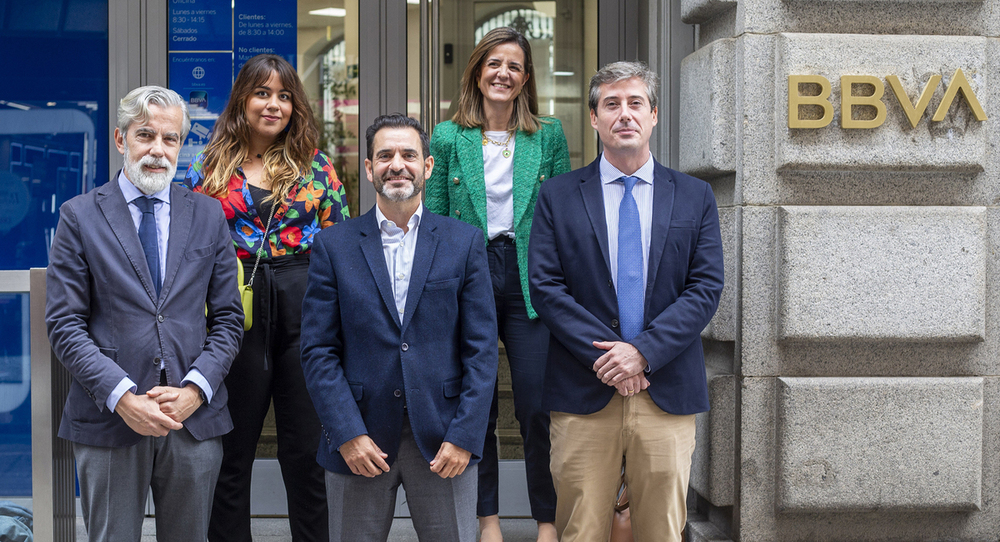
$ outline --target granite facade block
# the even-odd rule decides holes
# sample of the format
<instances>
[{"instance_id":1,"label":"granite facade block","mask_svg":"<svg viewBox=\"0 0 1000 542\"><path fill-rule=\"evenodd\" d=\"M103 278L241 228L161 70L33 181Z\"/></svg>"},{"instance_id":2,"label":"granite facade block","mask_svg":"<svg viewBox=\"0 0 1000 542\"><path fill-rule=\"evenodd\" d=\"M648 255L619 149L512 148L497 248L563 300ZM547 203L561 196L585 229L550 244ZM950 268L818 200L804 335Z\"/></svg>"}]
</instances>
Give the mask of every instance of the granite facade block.
<instances>
[{"instance_id":1,"label":"granite facade block","mask_svg":"<svg viewBox=\"0 0 1000 542\"><path fill-rule=\"evenodd\" d=\"M911 510L979 510L982 504L983 378L839 378L779 378L777 414L777 506L780 511L865 510L888 509Z\"/></svg>"},{"instance_id":2,"label":"granite facade block","mask_svg":"<svg viewBox=\"0 0 1000 542\"><path fill-rule=\"evenodd\" d=\"M978 100L989 96L990 72L987 60L987 40L983 38L947 36L878 36L843 34L779 34L776 50L775 92L775 168L779 170L832 171L939 172L977 173L984 171L989 143L985 122L977 121L966 99L960 98L953 101L944 120L936 122L931 119L945 95L946 89L961 68ZM790 75L823 76L829 83L829 108L833 114L832 122L822 128L789 128L789 97ZM878 103L884 110L884 121L878 127L853 129L841 128L844 119L873 120L876 108L869 106L842 107L842 94L850 92L842 87L842 76L869 76L871 81L857 85L853 94L869 95L878 87L883 93ZM926 110L914 129L888 78L897 77L911 107L928 84L935 89ZM807 117L808 108L799 106L796 112Z\"/></svg>"},{"instance_id":3,"label":"granite facade block","mask_svg":"<svg viewBox=\"0 0 1000 542\"><path fill-rule=\"evenodd\" d=\"M842 0L745 0L740 3L735 23L731 28L732 36L747 34L773 34L778 32L886 35L979 35L996 35L988 29L995 28L995 5L991 5L994 0L964 2L958 1L915 1L899 0L854 2ZM705 24L723 18L726 12L720 12Z\"/></svg>"},{"instance_id":4,"label":"granite facade block","mask_svg":"<svg viewBox=\"0 0 1000 542\"><path fill-rule=\"evenodd\" d=\"M738 3L736 0L681 0L681 19L684 23L691 24L703 23L724 12L735 9Z\"/></svg>"},{"instance_id":5,"label":"granite facade block","mask_svg":"<svg viewBox=\"0 0 1000 542\"><path fill-rule=\"evenodd\" d=\"M911 100L916 101L927 80L914 75L926 56L919 49L893 50L916 43L936 43L939 50L956 51L954 57L944 56L920 77L944 74L918 126L913 129L883 75L879 77L885 87L886 122L877 129L841 129L839 94L832 97L837 113L831 125L819 130L788 129L787 70L778 66L781 56L777 50L785 40L810 37L798 34L744 35L736 39L737 90L735 116L737 160L733 201L738 205L991 205L1000 200L1000 175L992 144L996 138L993 119L1000 117L1000 85L976 86L975 93L989 120L977 122L961 94L954 102L943 122L929 121L963 55L983 55L985 65L980 80L1000 66L1000 39L969 37L944 38L933 36L870 36L883 42L867 55L898 56L899 67L886 68L884 75L897 75ZM840 48L825 44L824 38L847 39L847 35L824 35L802 50L803 63L808 63L812 45L825 48L817 52L827 65L842 66L840 72L825 75L839 90L840 74L868 74L866 64L875 64L866 56L836 56ZM875 169L896 151L879 152L880 140L898 140L899 149L912 149L912 153L901 156L899 166ZM832 169L789 169L791 155L778 156L780 145L797 145L805 167L828 167ZM920 142L934 141L931 147L915 150ZM805 64L800 73L818 73ZM973 87L975 76L962 68ZM868 136L844 132L871 132ZM966 45L978 48L970 53Z\"/></svg>"},{"instance_id":6,"label":"granite facade block","mask_svg":"<svg viewBox=\"0 0 1000 542\"><path fill-rule=\"evenodd\" d=\"M736 337L737 313L737 299L739 287L738 245L739 217L741 209L737 207L719 207L719 214L724 260L724 286L720 298L719 304L715 314L701 335L705 338L720 341L735 341Z\"/></svg>"},{"instance_id":7,"label":"granite facade block","mask_svg":"<svg viewBox=\"0 0 1000 542\"><path fill-rule=\"evenodd\" d=\"M985 339L986 207L835 207L785 206L779 213L779 265L778 339L814 340L863 339L933 342L977 342Z\"/></svg>"},{"instance_id":8,"label":"granite facade block","mask_svg":"<svg viewBox=\"0 0 1000 542\"><path fill-rule=\"evenodd\" d=\"M680 124L680 141L679 170L701 178L709 178L734 172L736 164L736 118L734 113L736 90L735 39L723 39L697 51L683 60L681 67L680 99L682 108L689 115L700 120L696 122L684 122Z\"/></svg>"},{"instance_id":9,"label":"granite facade block","mask_svg":"<svg viewBox=\"0 0 1000 542\"><path fill-rule=\"evenodd\" d=\"M734 499L734 462L736 391L736 377L732 375L720 375L709 380L709 393L711 410L696 415L697 443L692 459L690 483L692 489L716 506L732 506Z\"/></svg>"},{"instance_id":10,"label":"granite facade block","mask_svg":"<svg viewBox=\"0 0 1000 542\"><path fill-rule=\"evenodd\" d=\"M737 476L738 526L730 535L741 542L809 542L884 541L903 542L924 541L985 542L995 540L1000 532L1000 518L995 503L1000 500L1000 377L960 378L955 380L979 380L983 382L981 461L981 487L980 510L965 510L917 508L823 509L811 511L780 511L777 506L779 477L778 462L782 460L781 444L788 439L779 437L778 412L784 408L778 405L784 378L768 377L744 377L739 380L740 416L737 420L739 457ZM923 444L907 447L902 443L885 453L884 462L920 461L925 448ZM856 420L847 425L862 428L877 422L882 413L876 412L867 419ZM877 479L871 479L860 492L877 494L866 498L875 501L880 487ZM850 416L853 404L822 417L830 424L842 415ZM955 390L968 390L964 381ZM949 378L900 380L944 380ZM938 442L929 438L928 447ZM903 412L909 418L920 415ZM941 420L936 413L933 420Z\"/></svg>"}]
</instances>

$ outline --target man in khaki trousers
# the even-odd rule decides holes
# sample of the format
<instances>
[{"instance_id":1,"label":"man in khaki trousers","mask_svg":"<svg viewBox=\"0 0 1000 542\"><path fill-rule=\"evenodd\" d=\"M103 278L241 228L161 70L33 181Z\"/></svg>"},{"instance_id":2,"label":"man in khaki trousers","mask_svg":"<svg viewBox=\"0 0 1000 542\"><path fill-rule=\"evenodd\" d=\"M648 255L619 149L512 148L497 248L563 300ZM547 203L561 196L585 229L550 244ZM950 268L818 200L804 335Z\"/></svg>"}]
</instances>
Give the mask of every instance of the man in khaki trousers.
<instances>
[{"instance_id":1,"label":"man in khaki trousers","mask_svg":"<svg viewBox=\"0 0 1000 542\"><path fill-rule=\"evenodd\" d=\"M708 393L700 333L715 313L723 284L723 260L716 202L709 184L658 164L649 151L649 139L657 120L657 76L642 63L620 62L603 67L591 80L589 102L591 121L605 147L602 156L586 167L545 181L538 196L529 249L530 300L551 332L545 381L544 407L551 411L551 469L557 496L556 525L561 541L608 541L623 466L629 493L635 541L680 541L686 518L685 501L695 437L695 414L708 410Z\"/></svg>"}]
</instances>

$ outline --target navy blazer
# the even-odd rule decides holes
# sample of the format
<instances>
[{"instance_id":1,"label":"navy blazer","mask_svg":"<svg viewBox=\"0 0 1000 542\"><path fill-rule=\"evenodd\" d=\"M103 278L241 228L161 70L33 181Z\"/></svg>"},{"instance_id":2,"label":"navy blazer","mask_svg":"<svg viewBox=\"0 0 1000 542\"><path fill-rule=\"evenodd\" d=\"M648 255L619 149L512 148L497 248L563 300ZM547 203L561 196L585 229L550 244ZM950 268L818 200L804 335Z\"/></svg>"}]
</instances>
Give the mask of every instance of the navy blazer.
<instances>
[{"instance_id":1,"label":"navy blazer","mask_svg":"<svg viewBox=\"0 0 1000 542\"><path fill-rule=\"evenodd\" d=\"M610 269L607 228L598 159L587 166L544 182L537 201L529 251L530 293L534 306L551 332L543 404L548 410L578 414L592 414L605 407L617 390L599 381L592 367L604 351L593 346L591 341L621 341L618 304ZM712 190L706 182L654 163L653 221L650 244L643 331L631 341L649 362L649 395L663 411L679 415L698 413L709 409L706 377L700 334L715 313L723 285L723 258L717 208Z\"/></svg>"},{"instance_id":2,"label":"navy blazer","mask_svg":"<svg viewBox=\"0 0 1000 542\"><path fill-rule=\"evenodd\" d=\"M175 185L171 188L170 225L165 276L158 299L140 241L116 176L109 183L63 203L47 270L46 324L53 351L73 377L58 434L63 438L87 445L111 447L132 446L142 438L104 404L114 387L127 375L135 384L140 395L159 384L161 359L165 366L169 386L178 386L190 369L197 368L211 384L214 394L211 403L203 404L183 424L198 441L223 435L232 429L223 381L241 344L243 315L237 284L237 261L225 217L217 200Z\"/></svg>"},{"instance_id":3,"label":"navy blazer","mask_svg":"<svg viewBox=\"0 0 1000 542\"><path fill-rule=\"evenodd\" d=\"M366 433L387 455L391 466L397 455L402 429L404 400L418 448L429 463L446 440L472 453L470 465L477 462L481 456L496 375L498 349L495 309L481 229L424 210L420 223L403 319L398 317L374 208L363 216L334 225L317 234L310 262L301 333L302 362L306 383L323 427L317 460L327 470L343 474L352 474L338 450L343 443Z\"/></svg>"}]
</instances>

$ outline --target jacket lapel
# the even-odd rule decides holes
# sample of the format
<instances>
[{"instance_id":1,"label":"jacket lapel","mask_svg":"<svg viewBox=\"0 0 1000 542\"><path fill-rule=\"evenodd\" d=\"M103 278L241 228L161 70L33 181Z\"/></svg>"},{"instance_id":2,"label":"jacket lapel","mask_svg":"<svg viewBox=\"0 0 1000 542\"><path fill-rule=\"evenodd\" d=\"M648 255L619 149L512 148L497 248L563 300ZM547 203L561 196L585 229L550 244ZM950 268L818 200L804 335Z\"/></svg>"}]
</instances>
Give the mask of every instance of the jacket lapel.
<instances>
[{"instance_id":1,"label":"jacket lapel","mask_svg":"<svg viewBox=\"0 0 1000 542\"><path fill-rule=\"evenodd\" d=\"M581 193L586 212L590 221L601 250L608 273L611 273L606 217L604 207L603 189L601 180L599 167L600 157L594 161L582 173Z\"/></svg>"},{"instance_id":2,"label":"jacket lapel","mask_svg":"<svg viewBox=\"0 0 1000 542\"><path fill-rule=\"evenodd\" d=\"M541 158L540 147L541 131L531 135L518 131L516 135L513 168L513 186L512 190L513 206L513 220L512 225L516 227L527 209L531 196L538 181L537 174L540 168Z\"/></svg>"},{"instance_id":3,"label":"jacket lapel","mask_svg":"<svg viewBox=\"0 0 1000 542\"><path fill-rule=\"evenodd\" d=\"M180 263L184 258L188 248L193 218L193 202L190 191L181 188L173 184L170 195L170 210L171 216L166 260L166 271L161 290L161 296L165 298L168 294L179 269Z\"/></svg>"},{"instance_id":4,"label":"jacket lapel","mask_svg":"<svg viewBox=\"0 0 1000 542\"><path fill-rule=\"evenodd\" d=\"M464 178L463 182L479 220L479 225L485 229L487 224L485 184L483 162L482 137L480 131L474 128L462 128L456 142L458 147L457 154ZM468 221L467 217L463 219Z\"/></svg>"},{"instance_id":5,"label":"jacket lapel","mask_svg":"<svg viewBox=\"0 0 1000 542\"><path fill-rule=\"evenodd\" d=\"M434 258L439 239L436 229L437 225L433 214L425 210L422 215L415 249L402 325L402 331L406 329L414 314L424 288L431 264Z\"/></svg>"},{"instance_id":6,"label":"jacket lapel","mask_svg":"<svg viewBox=\"0 0 1000 542\"><path fill-rule=\"evenodd\" d=\"M120 244L125 254L154 305L158 304L151 276L137 232L126 202L118 184L118 175L114 175L111 181L98 189L97 203Z\"/></svg>"},{"instance_id":7,"label":"jacket lapel","mask_svg":"<svg viewBox=\"0 0 1000 542\"><path fill-rule=\"evenodd\" d=\"M668 169L654 160L654 186L652 215L653 219L651 230L647 284L645 299L648 301L651 297L652 290L665 248L673 207L675 191L675 185Z\"/></svg>"},{"instance_id":8,"label":"jacket lapel","mask_svg":"<svg viewBox=\"0 0 1000 542\"><path fill-rule=\"evenodd\" d=\"M369 266L383 301L397 326L401 326L388 273L374 206L363 218L366 222L360 228L361 236L360 243L362 251Z\"/></svg>"}]
</instances>

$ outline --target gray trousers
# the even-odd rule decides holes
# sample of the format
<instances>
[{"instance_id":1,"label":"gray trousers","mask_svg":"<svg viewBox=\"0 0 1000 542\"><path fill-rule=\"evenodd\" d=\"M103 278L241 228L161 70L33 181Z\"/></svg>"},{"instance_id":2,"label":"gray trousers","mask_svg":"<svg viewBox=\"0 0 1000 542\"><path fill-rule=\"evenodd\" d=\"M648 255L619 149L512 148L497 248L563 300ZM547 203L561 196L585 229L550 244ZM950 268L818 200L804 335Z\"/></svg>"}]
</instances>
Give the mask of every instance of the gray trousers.
<instances>
[{"instance_id":1,"label":"gray trousers","mask_svg":"<svg viewBox=\"0 0 1000 542\"><path fill-rule=\"evenodd\" d=\"M381 542L387 540L392 523L398 487L402 484L406 493L407 503L418 539L427 542L475 542L478 534L478 521L476 515L477 493L477 465L470 466L460 475L450 479L443 479L431 471L428 461L424 459L416 445L408 419L405 418L398 457L387 472L372 478L326 472L326 482L330 519L330 542Z\"/></svg>"},{"instance_id":2,"label":"gray trousers","mask_svg":"<svg viewBox=\"0 0 1000 542\"><path fill-rule=\"evenodd\" d=\"M122 448L100 447L73 443L79 479L83 515L90 542L140 542L147 494L151 488L155 507L156 539L160 542L194 542L206 540L212 501L222 458L221 437L198 442L185 428L162 437L144 437L134 446Z\"/></svg>"}]
</instances>

